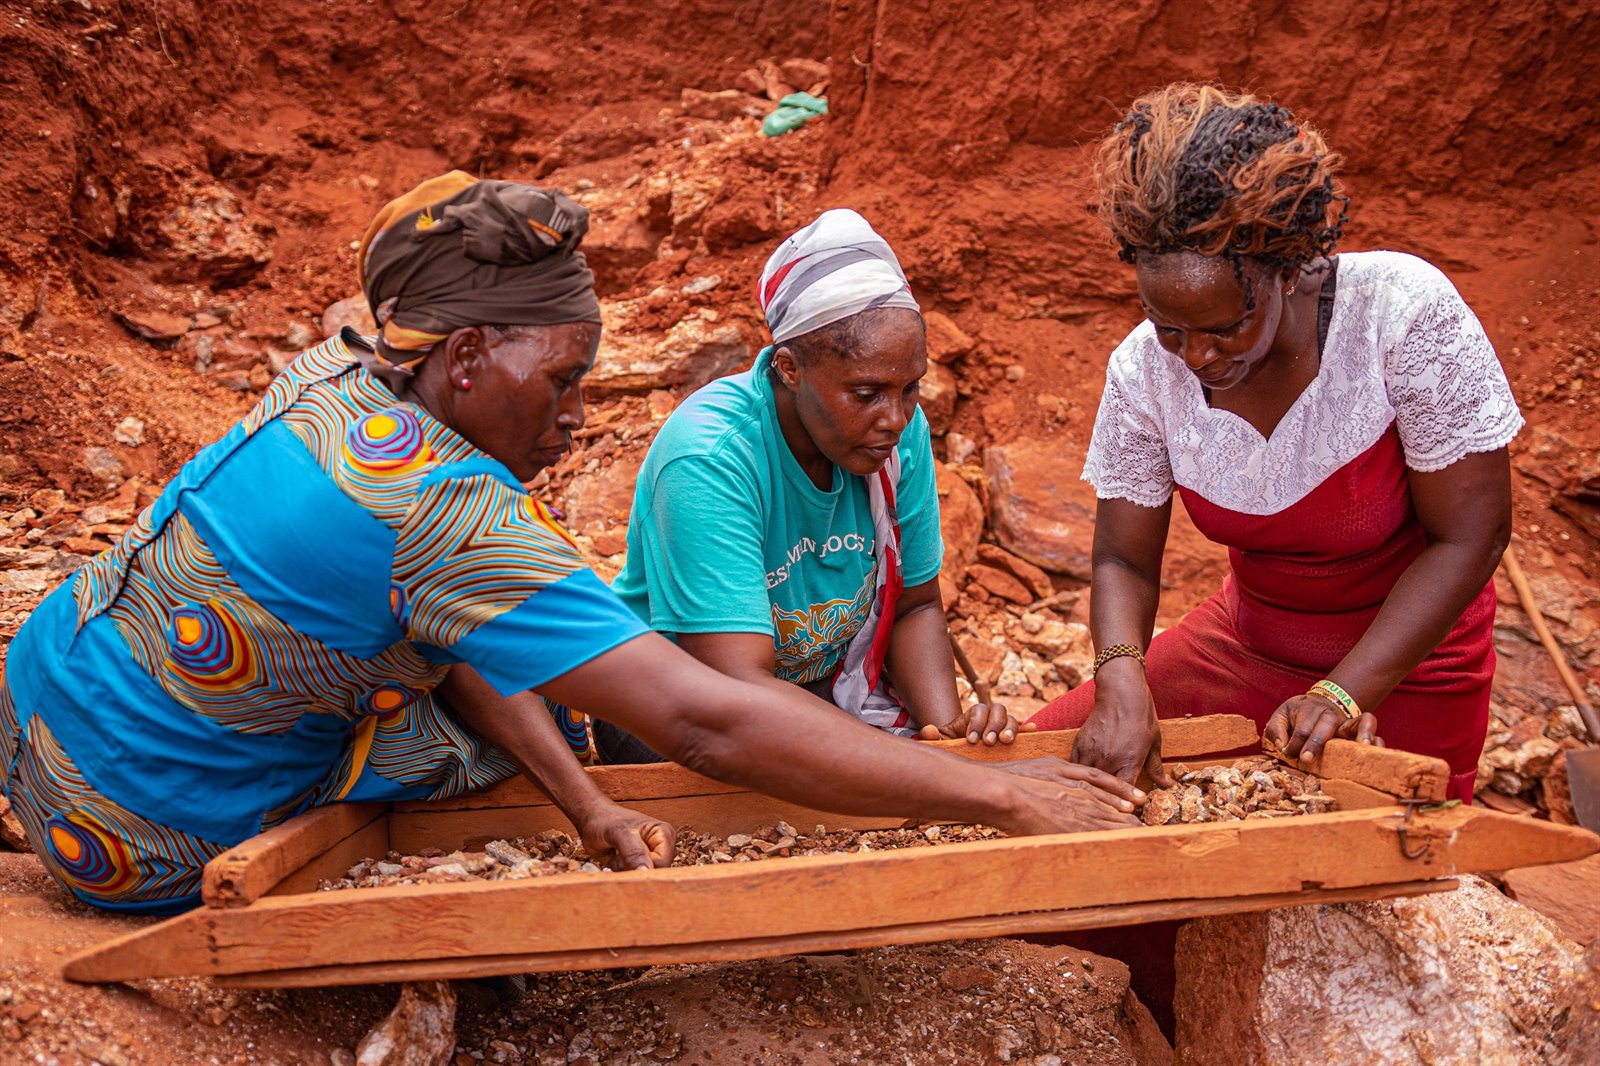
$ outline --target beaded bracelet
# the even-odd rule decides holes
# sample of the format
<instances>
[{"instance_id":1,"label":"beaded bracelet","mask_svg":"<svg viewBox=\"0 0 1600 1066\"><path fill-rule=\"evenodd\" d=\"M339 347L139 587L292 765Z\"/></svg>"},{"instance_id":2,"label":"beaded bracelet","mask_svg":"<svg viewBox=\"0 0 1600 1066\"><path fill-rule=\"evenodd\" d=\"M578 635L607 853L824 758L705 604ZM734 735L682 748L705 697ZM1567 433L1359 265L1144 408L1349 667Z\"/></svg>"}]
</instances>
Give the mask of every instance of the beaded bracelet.
<instances>
[{"instance_id":1,"label":"beaded bracelet","mask_svg":"<svg viewBox=\"0 0 1600 1066\"><path fill-rule=\"evenodd\" d=\"M1143 668L1145 664L1145 659L1141 650L1135 645L1128 643L1117 643L1107 647L1098 654L1094 660L1091 672L1091 676L1095 675L1106 662L1118 657L1131 657L1136 659Z\"/></svg>"},{"instance_id":2,"label":"beaded bracelet","mask_svg":"<svg viewBox=\"0 0 1600 1066\"><path fill-rule=\"evenodd\" d=\"M1363 713L1353 697L1339 685L1329 679L1323 679L1314 684L1306 694L1317 696L1336 706L1348 719L1358 719Z\"/></svg>"}]
</instances>

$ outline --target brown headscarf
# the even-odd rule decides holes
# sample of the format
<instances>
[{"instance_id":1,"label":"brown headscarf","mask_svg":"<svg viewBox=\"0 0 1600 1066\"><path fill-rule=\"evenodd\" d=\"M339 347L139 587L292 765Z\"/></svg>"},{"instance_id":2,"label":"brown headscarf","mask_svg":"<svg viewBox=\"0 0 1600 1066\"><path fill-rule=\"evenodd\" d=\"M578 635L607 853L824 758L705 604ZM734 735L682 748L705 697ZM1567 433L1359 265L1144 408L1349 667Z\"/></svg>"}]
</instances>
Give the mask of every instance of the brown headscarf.
<instances>
[{"instance_id":1,"label":"brown headscarf","mask_svg":"<svg viewBox=\"0 0 1600 1066\"><path fill-rule=\"evenodd\" d=\"M357 250L361 284L385 345L393 351L418 354L395 368L410 371L428 355L428 349L457 328L481 325L546 325L601 321L592 274L577 247L587 229L589 211L562 193L508 181L475 179L460 170L429 180L384 207L370 225Z\"/></svg>"}]
</instances>

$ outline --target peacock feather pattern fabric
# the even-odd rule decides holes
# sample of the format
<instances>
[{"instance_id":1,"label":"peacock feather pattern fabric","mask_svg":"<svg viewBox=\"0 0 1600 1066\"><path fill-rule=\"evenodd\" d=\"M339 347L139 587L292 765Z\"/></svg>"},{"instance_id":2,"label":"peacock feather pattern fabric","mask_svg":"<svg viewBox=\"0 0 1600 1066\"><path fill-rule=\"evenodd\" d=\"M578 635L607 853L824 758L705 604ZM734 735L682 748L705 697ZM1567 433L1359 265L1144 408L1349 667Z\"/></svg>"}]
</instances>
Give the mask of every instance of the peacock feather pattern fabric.
<instances>
[{"instance_id":1,"label":"peacock feather pattern fabric","mask_svg":"<svg viewBox=\"0 0 1600 1066\"><path fill-rule=\"evenodd\" d=\"M12 644L0 694L0 781L65 886L97 906L153 911L181 909L196 902L200 869L209 856L314 805L339 801L436 798L484 787L514 774L511 760L471 732L433 692L454 663L469 663L503 695L534 688L645 632L642 624L585 566L571 538L504 467L371 376L340 337L301 354L238 425L191 460L120 540L44 601ZM586 757L587 720L553 704L550 710L580 757Z\"/></svg>"}]
</instances>

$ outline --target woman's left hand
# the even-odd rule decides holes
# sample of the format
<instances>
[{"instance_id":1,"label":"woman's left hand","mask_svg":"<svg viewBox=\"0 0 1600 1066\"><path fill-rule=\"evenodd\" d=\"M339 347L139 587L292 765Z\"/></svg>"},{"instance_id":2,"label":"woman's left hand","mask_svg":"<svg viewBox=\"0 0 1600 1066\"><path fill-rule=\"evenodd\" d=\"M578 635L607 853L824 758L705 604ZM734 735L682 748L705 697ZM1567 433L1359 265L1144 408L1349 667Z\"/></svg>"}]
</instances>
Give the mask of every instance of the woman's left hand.
<instances>
[{"instance_id":1,"label":"woman's left hand","mask_svg":"<svg viewBox=\"0 0 1600 1066\"><path fill-rule=\"evenodd\" d=\"M1005 705L976 703L945 725L924 725L918 739L929 740L954 739L964 736L970 744L982 743L989 746L997 744L1012 744L1019 732L1034 732L1037 727L1031 723L1019 723L1008 714Z\"/></svg>"},{"instance_id":2,"label":"woman's left hand","mask_svg":"<svg viewBox=\"0 0 1600 1066\"><path fill-rule=\"evenodd\" d=\"M675 831L673 825L605 800L577 820L577 828L586 851L596 863L604 863L617 870L660 868L670 865L675 851Z\"/></svg>"},{"instance_id":3,"label":"woman's left hand","mask_svg":"<svg viewBox=\"0 0 1600 1066\"><path fill-rule=\"evenodd\" d=\"M1318 696L1302 694L1285 701L1271 716L1263 732L1263 746L1276 749L1287 757L1309 763L1316 759L1329 739L1336 737L1384 747L1384 741L1377 736L1377 719L1372 713L1362 713L1358 718L1350 719L1334 705Z\"/></svg>"}]
</instances>

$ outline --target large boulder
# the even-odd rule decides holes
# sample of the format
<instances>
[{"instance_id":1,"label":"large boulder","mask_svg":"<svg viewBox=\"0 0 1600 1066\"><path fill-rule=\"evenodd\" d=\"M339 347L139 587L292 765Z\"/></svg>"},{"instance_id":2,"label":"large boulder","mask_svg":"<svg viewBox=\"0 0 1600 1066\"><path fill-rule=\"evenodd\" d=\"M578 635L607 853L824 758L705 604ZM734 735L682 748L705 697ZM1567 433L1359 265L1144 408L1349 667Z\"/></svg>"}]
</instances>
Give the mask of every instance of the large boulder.
<instances>
[{"instance_id":1,"label":"large boulder","mask_svg":"<svg viewBox=\"0 0 1600 1066\"><path fill-rule=\"evenodd\" d=\"M625 533L633 501L638 475L644 456L644 449L640 448L619 455L610 463L591 472L579 473L571 479L564 497L565 526L574 532L593 537L605 531L615 529Z\"/></svg>"},{"instance_id":2,"label":"large boulder","mask_svg":"<svg viewBox=\"0 0 1600 1066\"><path fill-rule=\"evenodd\" d=\"M634 304L602 304L603 331L600 356L584 382L586 391L595 399L624 394L645 394L657 389L674 389L687 392L751 363L754 353L741 327L710 307L692 309L662 336L657 329L631 329L630 322L642 309Z\"/></svg>"},{"instance_id":3,"label":"large boulder","mask_svg":"<svg viewBox=\"0 0 1600 1066\"><path fill-rule=\"evenodd\" d=\"M1598 1017L1585 1000L1593 977L1579 947L1544 917L1507 898L1484 880L1466 875L1457 891L1396 900L1296 908L1197 920L1182 928L1178 937L1176 1012L1179 1055L1186 1065L1274 1066L1314 1062L1380 1062L1397 1066L1445 1066L1490 1063L1572 1062L1576 1043L1595 1039Z\"/></svg>"},{"instance_id":4,"label":"large boulder","mask_svg":"<svg viewBox=\"0 0 1600 1066\"><path fill-rule=\"evenodd\" d=\"M1094 488L1080 479L1083 453L1066 441L1022 437L984 450L984 469L989 485L990 524L996 540L1007 550L1048 571L1060 573L1085 581L1091 579L1091 553L1096 501Z\"/></svg>"},{"instance_id":5,"label":"large boulder","mask_svg":"<svg viewBox=\"0 0 1600 1066\"><path fill-rule=\"evenodd\" d=\"M402 985L398 1002L390 1015L364 1037L357 1049L355 1060L356 1066L444 1066L449 1063L456 1044L455 1036L456 994L448 981L424 981Z\"/></svg>"}]
</instances>

